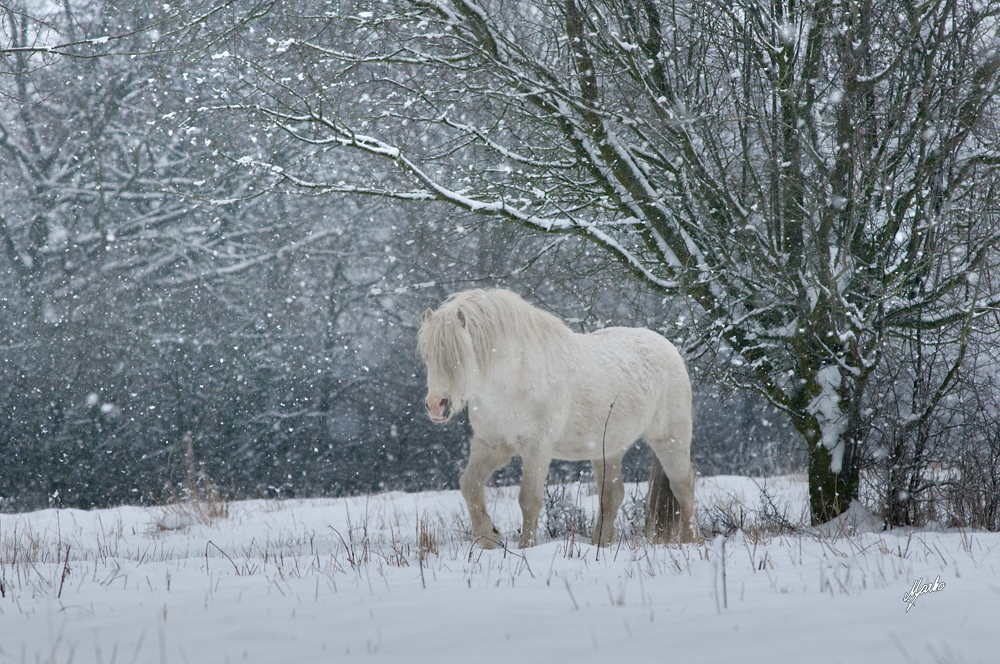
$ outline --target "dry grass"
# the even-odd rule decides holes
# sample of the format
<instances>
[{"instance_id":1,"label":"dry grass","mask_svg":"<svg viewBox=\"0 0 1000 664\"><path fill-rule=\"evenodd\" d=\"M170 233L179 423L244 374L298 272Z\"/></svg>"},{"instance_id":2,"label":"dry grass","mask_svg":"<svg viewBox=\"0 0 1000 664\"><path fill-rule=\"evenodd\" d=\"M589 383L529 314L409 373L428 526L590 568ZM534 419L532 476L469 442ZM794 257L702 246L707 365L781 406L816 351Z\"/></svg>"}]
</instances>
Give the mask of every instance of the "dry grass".
<instances>
[{"instance_id":1,"label":"dry grass","mask_svg":"<svg viewBox=\"0 0 1000 664\"><path fill-rule=\"evenodd\" d=\"M433 527L426 512L417 520L416 541L416 546L417 550L421 556L427 556L429 555L438 556L440 552L439 538Z\"/></svg>"},{"instance_id":2,"label":"dry grass","mask_svg":"<svg viewBox=\"0 0 1000 664\"><path fill-rule=\"evenodd\" d=\"M91 531L35 533L25 526L0 532L0 598L23 595L58 597L67 589L89 582L130 587L147 576L148 564L203 557L207 573L263 577L279 591L286 592L290 580L315 579L314 593L327 586L334 592L346 575L354 583L389 585L391 568L411 568L426 585L444 570L464 569L469 579L514 583L522 574L532 578L558 577L562 562L631 561L622 573L629 580L688 573L705 562L719 563L728 556L731 564L745 565L766 576L778 563L802 566L802 544L828 551L830 563L820 570L819 586L824 592L850 594L866 587L881 587L908 574L911 564L942 556L936 547L924 543L919 534L906 541L889 543L854 537L824 538L807 529L762 486L760 499L746 504L734 496L722 496L700 509L705 542L697 546L660 546L645 540L642 488L633 486L616 520L616 536L611 547L598 550L590 545L590 532L566 527L554 538L549 570L530 567L535 558L510 547L492 555L473 545L466 531L466 509L459 504L436 510L401 512L396 504L373 497L371 509L364 503L362 517L348 515L345 527L342 510L359 502L337 503L337 525L302 527L274 527L262 539L240 540L241 521L271 514L269 503L256 501L227 508L228 522L188 533L166 533L151 539L138 526L101 525L96 545ZM593 496L578 497L556 487L552 494L569 500L579 511L573 518L592 521L583 505L593 506ZM205 500L168 506L180 515L200 505L211 513ZM967 549L974 560L986 556L970 540ZM725 573L721 573L718 592L725 608ZM564 518L556 512L547 518Z\"/></svg>"},{"instance_id":3,"label":"dry grass","mask_svg":"<svg viewBox=\"0 0 1000 664\"><path fill-rule=\"evenodd\" d=\"M157 519L156 526L161 530L176 530L200 523L208 526L218 519L229 518L229 501L223 497L218 488L196 462L194 450L194 439L191 432L187 432L183 439L185 474L185 480L180 493L169 483L165 488L166 501L161 516Z\"/></svg>"},{"instance_id":4,"label":"dry grass","mask_svg":"<svg viewBox=\"0 0 1000 664\"><path fill-rule=\"evenodd\" d=\"M719 535L729 536L741 532L756 542L778 536L802 534L809 522L807 512L782 501L764 483L756 484L760 495L754 502L735 495L721 495L708 505L700 504L698 512L700 529L707 540ZM577 483L547 486L543 515L543 530L551 540L562 539L567 554L581 543L589 543L596 515L586 508L581 498L587 490ZM615 524L615 548L645 549L648 545L645 536L645 520L646 498L642 485L632 485L618 513Z\"/></svg>"},{"instance_id":5,"label":"dry grass","mask_svg":"<svg viewBox=\"0 0 1000 664\"><path fill-rule=\"evenodd\" d=\"M596 516L588 514L586 509L582 505L582 497L584 490L580 482L569 484L558 484L546 486L543 507L544 523L543 530L550 539L566 538L577 536L590 536ZM592 487L588 484L587 489Z\"/></svg>"},{"instance_id":6,"label":"dry grass","mask_svg":"<svg viewBox=\"0 0 1000 664\"><path fill-rule=\"evenodd\" d=\"M402 513L388 501L369 508L365 502L362 516L348 512L346 525L305 532L282 530L271 533L267 540L242 544L226 543L216 535L204 547L205 567L222 565L240 576L263 574L279 580L315 575L335 590L338 578L344 574L368 581L392 568L419 567L422 583L426 573L452 563L471 564L470 573L496 573L502 568L512 575L530 572L527 559L519 551L503 547L504 556L489 556L471 543L467 512L460 504L445 510ZM711 543L715 536L741 534L757 567L765 570L770 562L756 553L758 545L766 547L771 538L804 537L804 515L795 515L762 485L758 500L745 502L735 496L720 495L712 504L699 506L700 526L707 539L702 547L659 547L646 542L643 486L631 486L616 520L616 535L610 549L595 550L590 545L596 498L585 484L573 483L548 487L541 531L557 544L553 560L629 557L642 563L635 573L650 576L689 571L695 562L716 556ZM177 555L191 555L162 544L152 544L153 553L130 549L130 538L120 523L103 527L97 547L69 551L66 537L50 533L43 537L24 529L0 533L0 594L30 586L33 593L57 595L71 573L109 574L109 582L122 579L117 566L126 560L136 564L170 560ZM167 532L198 524L227 531L217 521L252 518L254 513L268 514L287 508L281 501L254 501L252 508L242 506L234 511L202 474L193 473L183 491L174 501L152 512L154 528L166 538L177 537ZM507 519L519 518L512 488L497 489L493 500L503 501ZM506 537L517 539L508 523ZM205 534L191 534L197 539L209 539Z\"/></svg>"},{"instance_id":7,"label":"dry grass","mask_svg":"<svg viewBox=\"0 0 1000 664\"><path fill-rule=\"evenodd\" d=\"M156 527L161 530L175 530L183 528L199 523L206 525L212 525L216 520L228 518L229 514L229 503L213 485L206 490L184 491L182 495L175 496L160 508L162 512L156 521Z\"/></svg>"},{"instance_id":8,"label":"dry grass","mask_svg":"<svg viewBox=\"0 0 1000 664\"><path fill-rule=\"evenodd\" d=\"M739 531L756 541L782 535L792 535L801 533L808 523L808 514L803 511L796 512L789 503L782 503L769 491L765 483L757 485L759 490L759 499L755 505L747 506L741 498L733 495L719 497L712 503L702 508L699 513L699 525L704 536L709 538L718 535L729 536Z\"/></svg>"}]
</instances>

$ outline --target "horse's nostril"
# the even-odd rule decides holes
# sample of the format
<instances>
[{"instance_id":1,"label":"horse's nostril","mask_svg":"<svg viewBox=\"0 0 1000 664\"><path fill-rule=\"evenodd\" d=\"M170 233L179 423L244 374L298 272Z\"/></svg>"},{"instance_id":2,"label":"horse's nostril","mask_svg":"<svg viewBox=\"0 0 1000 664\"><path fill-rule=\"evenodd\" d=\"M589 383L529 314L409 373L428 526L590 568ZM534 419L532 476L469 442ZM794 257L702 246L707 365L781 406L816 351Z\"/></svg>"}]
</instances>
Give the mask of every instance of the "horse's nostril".
<instances>
[{"instance_id":1,"label":"horse's nostril","mask_svg":"<svg viewBox=\"0 0 1000 664\"><path fill-rule=\"evenodd\" d=\"M433 414L438 412L443 413L447 410L449 403L448 399L444 398L437 400L428 399L425 404L428 411Z\"/></svg>"}]
</instances>

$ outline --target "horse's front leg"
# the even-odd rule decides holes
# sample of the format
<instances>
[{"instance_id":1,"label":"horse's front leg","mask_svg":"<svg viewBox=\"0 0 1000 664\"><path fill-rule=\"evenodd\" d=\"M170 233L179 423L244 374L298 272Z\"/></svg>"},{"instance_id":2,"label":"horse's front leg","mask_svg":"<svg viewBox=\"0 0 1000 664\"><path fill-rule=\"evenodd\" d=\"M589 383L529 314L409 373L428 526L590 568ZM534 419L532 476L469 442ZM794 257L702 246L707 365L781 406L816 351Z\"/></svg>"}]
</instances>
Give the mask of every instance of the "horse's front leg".
<instances>
[{"instance_id":1,"label":"horse's front leg","mask_svg":"<svg viewBox=\"0 0 1000 664\"><path fill-rule=\"evenodd\" d=\"M607 546L611 544L614 536L614 523L620 506L624 498L624 489L621 471L621 457L606 459L597 459L592 461L595 472L596 486L599 497L599 513L592 537L592 545Z\"/></svg>"},{"instance_id":2,"label":"horse's front leg","mask_svg":"<svg viewBox=\"0 0 1000 664\"><path fill-rule=\"evenodd\" d=\"M533 546L537 543L537 531L539 515L543 504L544 494L544 489L548 473L550 459L546 458L541 459L524 456L523 461L522 480L519 495L519 503L522 512L523 520L519 545L522 548Z\"/></svg>"},{"instance_id":3,"label":"horse's front leg","mask_svg":"<svg viewBox=\"0 0 1000 664\"><path fill-rule=\"evenodd\" d=\"M471 442L469 462L460 479L460 488L469 510L472 528L473 539L485 549L494 549L502 540L499 532L494 526L486 510L484 484L490 478L494 471L504 465L512 456L505 446L489 444L475 436Z\"/></svg>"}]
</instances>

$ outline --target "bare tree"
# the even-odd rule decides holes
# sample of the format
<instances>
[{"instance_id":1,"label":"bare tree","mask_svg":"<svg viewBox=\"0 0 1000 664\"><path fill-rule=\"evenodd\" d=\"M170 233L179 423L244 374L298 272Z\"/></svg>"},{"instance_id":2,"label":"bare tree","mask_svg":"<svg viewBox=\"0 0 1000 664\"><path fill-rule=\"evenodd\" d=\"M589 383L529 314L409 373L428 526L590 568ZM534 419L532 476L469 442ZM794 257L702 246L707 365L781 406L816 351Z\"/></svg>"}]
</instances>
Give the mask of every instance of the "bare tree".
<instances>
[{"instance_id":1,"label":"bare tree","mask_svg":"<svg viewBox=\"0 0 1000 664\"><path fill-rule=\"evenodd\" d=\"M630 0L527 0L514 5L488 0L400 0L343 4L337 12L300 10L254 20L254 57L227 52L210 83L228 109L243 112L299 143L306 155L289 162L263 154L245 159L278 181L312 191L373 195L407 201L436 200L550 235L583 237L620 262L644 286L667 296L680 295L692 303L692 352L716 353L730 362L732 380L758 390L787 414L808 445L811 516L818 523L841 513L858 494L860 452L868 437L869 383L901 336L926 330L942 336L952 350L937 354L922 418L935 409L961 367L975 318L998 301L978 276L995 266L997 239L995 124L997 80L996 6L939 0L917 5L889 0L791 2ZM356 154L354 167L331 164L326 155L342 149Z\"/></svg>"}]
</instances>

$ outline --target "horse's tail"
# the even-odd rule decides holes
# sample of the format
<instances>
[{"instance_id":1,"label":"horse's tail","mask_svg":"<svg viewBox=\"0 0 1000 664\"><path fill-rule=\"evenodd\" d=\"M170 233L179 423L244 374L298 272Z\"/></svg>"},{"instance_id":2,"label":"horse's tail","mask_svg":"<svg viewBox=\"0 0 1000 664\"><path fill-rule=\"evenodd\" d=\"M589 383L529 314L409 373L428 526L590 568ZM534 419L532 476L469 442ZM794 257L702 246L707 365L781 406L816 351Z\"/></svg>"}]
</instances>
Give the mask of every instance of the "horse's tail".
<instances>
[{"instance_id":1,"label":"horse's tail","mask_svg":"<svg viewBox=\"0 0 1000 664\"><path fill-rule=\"evenodd\" d=\"M687 524L683 523L680 504L677 500L671 488L669 479L657 455L653 454L651 473L646 503L646 536L651 542L666 543L676 543L682 540L682 532Z\"/></svg>"}]
</instances>

